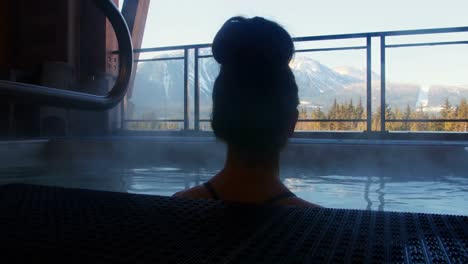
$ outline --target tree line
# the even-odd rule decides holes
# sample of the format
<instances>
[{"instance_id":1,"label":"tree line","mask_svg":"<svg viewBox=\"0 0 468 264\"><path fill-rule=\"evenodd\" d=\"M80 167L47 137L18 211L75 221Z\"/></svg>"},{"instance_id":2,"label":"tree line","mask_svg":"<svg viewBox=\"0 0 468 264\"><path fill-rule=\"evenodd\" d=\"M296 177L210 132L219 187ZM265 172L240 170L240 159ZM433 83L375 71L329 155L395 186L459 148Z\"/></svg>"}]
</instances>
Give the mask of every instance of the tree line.
<instances>
[{"instance_id":1,"label":"tree line","mask_svg":"<svg viewBox=\"0 0 468 264\"><path fill-rule=\"evenodd\" d=\"M413 108L408 105L403 109L396 108L392 108L387 104L385 108L385 113L386 119L394 119L392 120L404 119L468 119L468 106L465 98L462 98L457 105L452 105L447 98L439 111L427 111L424 106ZM302 107L299 111L299 119L317 119L322 120L345 119L366 119L367 114L365 108L361 99L355 104L352 99L344 103L340 103L335 99L332 105L327 111L317 108L311 111ZM468 122L386 122L386 129L390 131L436 131L459 132L468 132ZM368 128L366 122L335 122L299 122L296 126L296 130L303 131L364 131ZM132 122L128 123L127 128L133 130L178 130L183 129L183 123L156 121L146 121L144 122ZM372 131L380 131L381 109L379 106L372 114ZM155 113L146 113L142 117L147 120L156 119ZM200 123L201 130L210 130L210 123Z\"/></svg>"},{"instance_id":2,"label":"tree line","mask_svg":"<svg viewBox=\"0 0 468 264\"><path fill-rule=\"evenodd\" d=\"M403 109L396 108L392 108L387 104L385 107L385 117L390 120L409 119L468 119L468 106L465 98L460 99L458 105L452 105L447 98L439 111L427 111L423 105L413 108L408 105ZM367 114L365 108L361 99L355 104L352 99L344 103L340 103L335 99L328 111L324 111L320 108L310 111L300 107L299 115L299 119L317 119L321 120L326 119L330 120L337 119L367 119ZM437 131L468 132L468 122L386 122L386 129L390 131ZM296 127L296 130L318 131L363 131L367 130L367 126L366 122L299 122ZM381 111L381 107L378 107L372 114L372 131L380 131Z\"/></svg>"}]
</instances>

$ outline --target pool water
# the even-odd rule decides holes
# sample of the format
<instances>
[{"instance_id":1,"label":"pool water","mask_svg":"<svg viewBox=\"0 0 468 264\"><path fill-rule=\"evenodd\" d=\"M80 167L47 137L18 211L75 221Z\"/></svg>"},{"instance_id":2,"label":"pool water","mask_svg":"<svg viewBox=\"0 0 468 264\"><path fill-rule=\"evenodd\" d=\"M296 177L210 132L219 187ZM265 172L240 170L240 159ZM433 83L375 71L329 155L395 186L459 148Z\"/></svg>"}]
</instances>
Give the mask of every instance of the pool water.
<instances>
[{"instance_id":1,"label":"pool water","mask_svg":"<svg viewBox=\"0 0 468 264\"><path fill-rule=\"evenodd\" d=\"M381 210L464 215L468 215L468 176L450 175L441 175L437 177L415 177L411 175L388 176L376 175L359 176L353 175L329 175L308 169L289 168L285 167L281 172L283 182L298 196L306 200L326 207L337 208ZM93 166L76 164L62 164L58 166L36 166L13 167L0 169L0 184L15 183L23 183L103 190L144 194L169 196L178 191L203 183L215 174L221 168L196 168L145 166L135 167L96 162Z\"/></svg>"}]
</instances>

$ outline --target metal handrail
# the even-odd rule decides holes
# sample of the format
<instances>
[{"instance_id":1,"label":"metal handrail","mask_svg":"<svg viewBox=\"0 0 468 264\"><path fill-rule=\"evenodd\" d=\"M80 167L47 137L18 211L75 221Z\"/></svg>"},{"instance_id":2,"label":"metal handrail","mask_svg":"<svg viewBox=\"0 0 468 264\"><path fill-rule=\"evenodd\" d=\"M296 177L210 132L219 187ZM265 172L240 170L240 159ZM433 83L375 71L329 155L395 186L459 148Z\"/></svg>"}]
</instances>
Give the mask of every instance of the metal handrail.
<instances>
[{"instance_id":1,"label":"metal handrail","mask_svg":"<svg viewBox=\"0 0 468 264\"><path fill-rule=\"evenodd\" d=\"M133 51L131 38L129 30L124 18L114 3L110 0L95 0L95 3L107 18L113 27L115 32L119 48L119 71L117 79L111 91L104 95L96 95L85 93L70 91L42 86L16 82L0 80L0 96L8 96L15 100L19 100L23 101L27 100L37 104L73 108L95 110L104 110L112 108L119 103L126 94L133 67Z\"/></svg>"}]
</instances>

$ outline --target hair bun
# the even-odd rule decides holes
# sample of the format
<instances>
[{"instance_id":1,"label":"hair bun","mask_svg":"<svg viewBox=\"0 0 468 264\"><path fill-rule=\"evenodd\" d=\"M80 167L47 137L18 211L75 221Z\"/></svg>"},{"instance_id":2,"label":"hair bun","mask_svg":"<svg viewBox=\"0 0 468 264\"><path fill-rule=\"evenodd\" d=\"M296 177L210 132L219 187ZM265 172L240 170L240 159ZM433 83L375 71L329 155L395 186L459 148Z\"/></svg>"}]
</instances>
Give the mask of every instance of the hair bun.
<instances>
[{"instance_id":1,"label":"hair bun","mask_svg":"<svg viewBox=\"0 0 468 264\"><path fill-rule=\"evenodd\" d=\"M292 58L294 51L294 44L289 34L284 29L274 22L265 19L260 17L256 17L249 19L242 17L232 17L226 21L215 37L212 46L212 52L216 61L222 65L260 64L272 64L272 66L287 65Z\"/></svg>"}]
</instances>

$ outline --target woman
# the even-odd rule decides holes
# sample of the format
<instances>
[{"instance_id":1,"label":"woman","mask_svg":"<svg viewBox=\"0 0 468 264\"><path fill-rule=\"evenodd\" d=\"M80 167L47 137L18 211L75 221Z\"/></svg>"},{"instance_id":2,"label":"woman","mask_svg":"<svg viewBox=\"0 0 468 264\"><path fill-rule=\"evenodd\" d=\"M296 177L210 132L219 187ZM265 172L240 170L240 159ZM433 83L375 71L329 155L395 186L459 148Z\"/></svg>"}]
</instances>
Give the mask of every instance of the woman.
<instances>
[{"instance_id":1,"label":"woman","mask_svg":"<svg viewBox=\"0 0 468 264\"><path fill-rule=\"evenodd\" d=\"M279 156L288 139L293 133L298 117L298 88L289 65L294 53L294 43L285 29L273 22L260 17L251 18L233 17L226 22L214 38L212 49L214 58L222 67L213 87L213 109L211 125L217 138L225 142L228 146L227 157L224 168L210 180L204 184L175 194L174 196L204 199L219 199L229 201L249 203L306 206L317 206L295 196L281 181L279 175Z\"/></svg>"}]
</instances>

